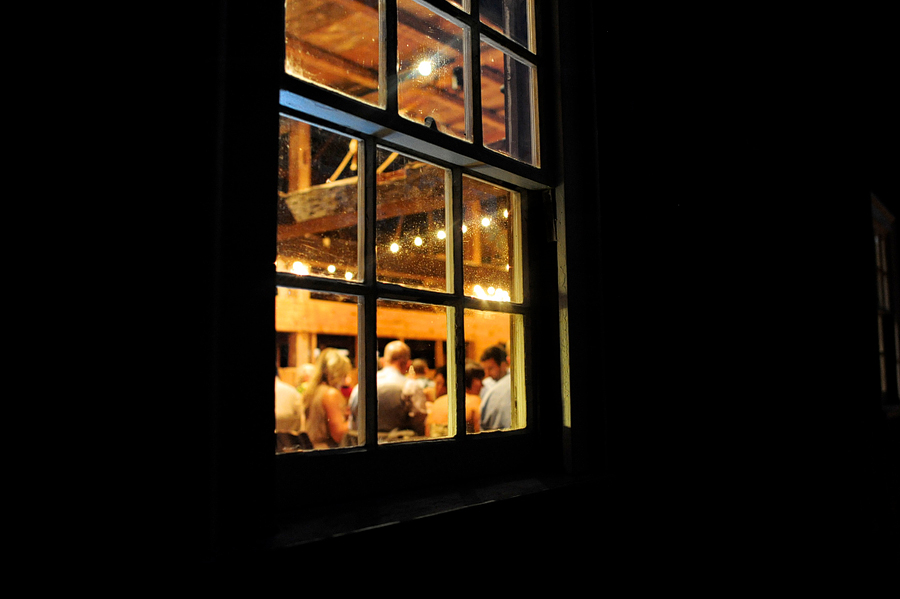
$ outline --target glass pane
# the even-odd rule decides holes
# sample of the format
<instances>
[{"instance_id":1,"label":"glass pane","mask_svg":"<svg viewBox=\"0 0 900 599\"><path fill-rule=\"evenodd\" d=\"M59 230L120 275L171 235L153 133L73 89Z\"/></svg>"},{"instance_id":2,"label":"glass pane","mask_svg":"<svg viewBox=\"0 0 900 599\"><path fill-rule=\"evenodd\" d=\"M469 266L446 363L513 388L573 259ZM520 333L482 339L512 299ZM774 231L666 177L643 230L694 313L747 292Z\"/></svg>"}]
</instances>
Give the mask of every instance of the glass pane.
<instances>
[{"instance_id":1,"label":"glass pane","mask_svg":"<svg viewBox=\"0 0 900 599\"><path fill-rule=\"evenodd\" d=\"M446 375L437 376L439 369L446 366L445 345L447 338L447 307L386 300L379 300L376 307L376 327L378 338L378 359L376 379L377 395L377 426L379 443L413 440L422 440L425 436L425 421L435 397L447 393ZM355 387L350 399L353 427L359 426L359 392Z\"/></svg>"},{"instance_id":2,"label":"glass pane","mask_svg":"<svg viewBox=\"0 0 900 599\"><path fill-rule=\"evenodd\" d=\"M468 296L491 300L521 303L521 257L519 239L519 196L515 192L465 176L463 180L463 269L464 291Z\"/></svg>"},{"instance_id":3,"label":"glass pane","mask_svg":"<svg viewBox=\"0 0 900 599\"><path fill-rule=\"evenodd\" d=\"M465 79L468 71L464 50L466 36L464 29L412 0L398 0L398 103L400 115L406 118L462 139L470 139L467 120Z\"/></svg>"},{"instance_id":4,"label":"glass pane","mask_svg":"<svg viewBox=\"0 0 900 599\"><path fill-rule=\"evenodd\" d=\"M356 173L359 159L358 141L282 115L279 174L276 269L281 272L357 281L361 279L358 215L359 193L359 178Z\"/></svg>"},{"instance_id":5,"label":"glass pane","mask_svg":"<svg viewBox=\"0 0 900 599\"><path fill-rule=\"evenodd\" d=\"M293 76L341 93L372 105L384 107L380 44L379 0L285 0L285 72Z\"/></svg>"},{"instance_id":6,"label":"glass pane","mask_svg":"<svg viewBox=\"0 0 900 599\"><path fill-rule=\"evenodd\" d=\"M470 4L469 0L449 0L450 3L460 9L468 13L470 9L469 4Z\"/></svg>"},{"instance_id":7,"label":"glass pane","mask_svg":"<svg viewBox=\"0 0 900 599\"><path fill-rule=\"evenodd\" d=\"M453 279L447 275L450 236L446 228L447 201L450 188L449 171L384 149L379 147L376 156L378 166L376 201L376 255L377 275L378 281L434 291L448 291L448 283Z\"/></svg>"},{"instance_id":8,"label":"glass pane","mask_svg":"<svg viewBox=\"0 0 900 599\"><path fill-rule=\"evenodd\" d=\"M530 41L531 7L531 0L480 0L480 7L481 21L523 46L533 51Z\"/></svg>"},{"instance_id":9,"label":"glass pane","mask_svg":"<svg viewBox=\"0 0 900 599\"><path fill-rule=\"evenodd\" d=\"M510 55L486 42L483 37L481 45L481 90L483 137L485 146L496 151L535 166L539 165L536 140L535 78L533 66Z\"/></svg>"},{"instance_id":10,"label":"glass pane","mask_svg":"<svg viewBox=\"0 0 900 599\"><path fill-rule=\"evenodd\" d=\"M275 317L276 356L275 411L276 453L313 449L324 449L355 445L356 435L350 431L348 399L358 376L358 299L353 296L329 294L279 287L277 291Z\"/></svg>"},{"instance_id":11,"label":"glass pane","mask_svg":"<svg viewBox=\"0 0 900 599\"><path fill-rule=\"evenodd\" d=\"M467 365L470 360L479 363L485 372L478 392L480 396L479 427L480 432L504 429L516 429L525 427L524 366L523 354L524 350L522 316L518 315L466 309L464 322Z\"/></svg>"}]
</instances>

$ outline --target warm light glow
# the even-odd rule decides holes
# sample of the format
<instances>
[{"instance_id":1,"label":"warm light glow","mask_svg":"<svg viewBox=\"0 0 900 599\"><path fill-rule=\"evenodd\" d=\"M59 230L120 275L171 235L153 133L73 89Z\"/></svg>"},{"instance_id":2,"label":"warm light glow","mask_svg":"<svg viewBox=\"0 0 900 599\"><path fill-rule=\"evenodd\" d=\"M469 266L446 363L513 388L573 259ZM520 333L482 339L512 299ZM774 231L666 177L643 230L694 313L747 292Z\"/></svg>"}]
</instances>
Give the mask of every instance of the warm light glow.
<instances>
[{"instance_id":1,"label":"warm light glow","mask_svg":"<svg viewBox=\"0 0 900 599\"><path fill-rule=\"evenodd\" d=\"M510 270L510 266L508 263L506 266L506 271L508 272Z\"/></svg>"},{"instance_id":2,"label":"warm light glow","mask_svg":"<svg viewBox=\"0 0 900 599\"><path fill-rule=\"evenodd\" d=\"M348 280L352 280L354 276L352 272L347 271L346 273L345 271L345 279Z\"/></svg>"},{"instance_id":3,"label":"warm light glow","mask_svg":"<svg viewBox=\"0 0 900 599\"><path fill-rule=\"evenodd\" d=\"M424 60L420 62L417 68L418 72L423 76L427 77L431 74L433 69L432 64L429 60Z\"/></svg>"},{"instance_id":4,"label":"warm light glow","mask_svg":"<svg viewBox=\"0 0 900 599\"><path fill-rule=\"evenodd\" d=\"M444 239L446 238L446 234L443 230L439 230L437 233L437 237L440 239Z\"/></svg>"},{"instance_id":5,"label":"warm light glow","mask_svg":"<svg viewBox=\"0 0 900 599\"><path fill-rule=\"evenodd\" d=\"M476 284L473 288L476 297L480 299L509 302L511 299L507 291L497 288L489 287L486 293L481 286Z\"/></svg>"},{"instance_id":6,"label":"warm light glow","mask_svg":"<svg viewBox=\"0 0 900 599\"><path fill-rule=\"evenodd\" d=\"M504 210L503 214L506 219L509 215L509 213L507 209L504 209Z\"/></svg>"},{"instance_id":7,"label":"warm light glow","mask_svg":"<svg viewBox=\"0 0 900 599\"><path fill-rule=\"evenodd\" d=\"M330 265L327 267L327 271L331 274L333 274L336 272L336 268L334 265Z\"/></svg>"},{"instance_id":8,"label":"warm light glow","mask_svg":"<svg viewBox=\"0 0 900 599\"><path fill-rule=\"evenodd\" d=\"M467 232L467 227L464 223L462 226L462 231L463 233Z\"/></svg>"},{"instance_id":9,"label":"warm light glow","mask_svg":"<svg viewBox=\"0 0 900 599\"><path fill-rule=\"evenodd\" d=\"M301 262L295 261L292 265L291 270L294 274L301 275L301 276L310 274L307 266Z\"/></svg>"},{"instance_id":10,"label":"warm light glow","mask_svg":"<svg viewBox=\"0 0 900 599\"><path fill-rule=\"evenodd\" d=\"M396 243L392 243L390 247L391 252L396 253L400 250L399 245Z\"/></svg>"},{"instance_id":11,"label":"warm light glow","mask_svg":"<svg viewBox=\"0 0 900 599\"><path fill-rule=\"evenodd\" d=\"M490 225L490 220L488 217L484 217L481 222L482 226L486 227Z\"/></svg>"},{"instance_id":12,"label":"warm light glow","mask_svg":"<svg viewBox=\"0 0 900 599\"><path fill-rule=\"evenodd\" d=\"M421 246L423 243L423 242L422 238L417 236L414 240L414 244L417 246Z\"/></svg>"}]
</instances>

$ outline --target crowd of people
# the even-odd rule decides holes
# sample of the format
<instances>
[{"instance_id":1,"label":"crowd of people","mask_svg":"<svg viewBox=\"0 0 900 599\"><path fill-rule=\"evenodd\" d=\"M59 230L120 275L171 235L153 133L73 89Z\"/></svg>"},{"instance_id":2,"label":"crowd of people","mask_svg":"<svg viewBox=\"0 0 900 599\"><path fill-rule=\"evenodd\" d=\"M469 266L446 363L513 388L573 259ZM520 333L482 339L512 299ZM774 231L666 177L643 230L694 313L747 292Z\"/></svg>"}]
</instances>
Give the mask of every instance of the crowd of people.
<instances>
[{"instance_id":1,"label":"crowd of people","mask_svg":"<svg viewBox=\"0 0 900 599\"><path fill-rule=\"evenodd\" d=\"M349 385L350 361L340 350L327 348L321 351L314 364L305 364L298 369L298 382L296 388L281 380L276 369L275 392L275 420L276 446L283 449L291 444L283 438L298 439L299 448L312 449L332 448L356 444L348 440L356 437L359 426L359 385L354 386L348 395L341 391ZM430 377L425 360L413 360L409 346L402 341L396 340L386 344L376 377L377 415L377 431L386 435L403 432L415 437L443 437L449 434L449 403L454 400L448 395L446 366L438 367ZM508 355L503 345L499 344L486 349L478 362L467 361L464 372L466 430L471 433L508 428L511 424L511 390Z\"/></svg>"}]
</instances>

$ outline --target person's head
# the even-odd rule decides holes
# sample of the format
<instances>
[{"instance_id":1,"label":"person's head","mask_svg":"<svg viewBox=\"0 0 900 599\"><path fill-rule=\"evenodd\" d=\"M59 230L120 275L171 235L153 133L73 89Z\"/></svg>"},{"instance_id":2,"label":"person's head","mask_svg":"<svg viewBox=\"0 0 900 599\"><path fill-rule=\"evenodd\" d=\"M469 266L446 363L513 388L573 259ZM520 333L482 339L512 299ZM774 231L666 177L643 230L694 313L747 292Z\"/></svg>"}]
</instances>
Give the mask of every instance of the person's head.
<instances>
[{"instance_id":1,"label":"person's head","mask_svg":"<svg viewBox=\"0 0 900 599\"><path fill-rule=\"evenodd\" d=\"M472 361L468 361L464 373L466 391L471 394L478 395L482 386L482 382L485 377L485 370L476 362Z\"/></svg>"},{"instance_id":2,"label":"person's head","mask_svg":"<svg viewBox=\"0 0 900 599\"><path fill-rule=\"evenodd\" d=\"M336 349L332 348L327 348L322 350L315 364L315 371L310 381L312 389L322 383L340 389L343 385L351 369L351 365L348 358Z\"/></svg>"},{"instance_id":3,"label":"person's head","mask_svg":"<svg viewBox=\"0 0 900 599\"><path fill-rule=\"evenodd\" d=\"M409 368L411 355L410 347L402 341L396 340L387 344L384 351L384 357L385 365L391 365L397 368L401 373L406 374Z\"/></svg>"},{"instance_id":4,"label":"person's head","mask_svg":"<svg viewBox=\"0 0 900 599\"><path fill-rule=\"evenodd\" d=\"M447 394L447 367L445 365L437 368L434 375L435 389L435 398L440 397Z\"/></svg>"},{"instance_id":5,"label":"person's head","mask_svg":"<svg viewBox=\"0 0 900 599\"><path fill-rule=\"evenodd\" d=\"M310 363L303 363L298 369L298 380L301 384L307 382L311 380L315 373L315 365Z\"/></svg>"},{"instance_id":6,"label":"person's head","mask_svg":"<svg viewBox=\"0 0 900 599\"><path fill-rule=\"evenodd\" d=\"M426 376L428 368L427 362L424 359L419 358L412 360L412 366L415 373L417 377L422 377Z\"/></svg>"},{"instance_id":7,"label":"person's head","mask_svg":"<svg viewBox=\"0 0 900 599\"><path fill-rule=\"evenodd\" d=\"M485 375L497 381L504 376L508 369L508 357L506 351L499 344L486 349L481 356L480 361L481 365L484 369Z\"/></svg>"}]
</instances>

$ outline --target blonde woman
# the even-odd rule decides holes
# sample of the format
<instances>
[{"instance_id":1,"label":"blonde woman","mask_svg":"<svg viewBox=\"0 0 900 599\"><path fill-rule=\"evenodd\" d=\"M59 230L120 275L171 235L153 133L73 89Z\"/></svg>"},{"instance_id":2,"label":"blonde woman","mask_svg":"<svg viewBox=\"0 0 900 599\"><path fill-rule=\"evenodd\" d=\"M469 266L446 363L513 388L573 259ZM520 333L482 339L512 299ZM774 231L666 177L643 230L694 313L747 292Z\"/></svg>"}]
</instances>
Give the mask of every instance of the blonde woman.
<instances>
[{"instance_id":1,"label":"blonde woman","mask_svg":"<svg viewBox=\"0 0 900 599\"><path fill-rule=\"evenodd\" d=\"M315 371L307 386L303 396L306 415L306 431L315 449L331 448L339 446L348 429L349 408L346 399L340 390L350 372L351 366L349 360L336 349L326 348L320 354L315 365Z\"/></svg>"}]
</instances>

